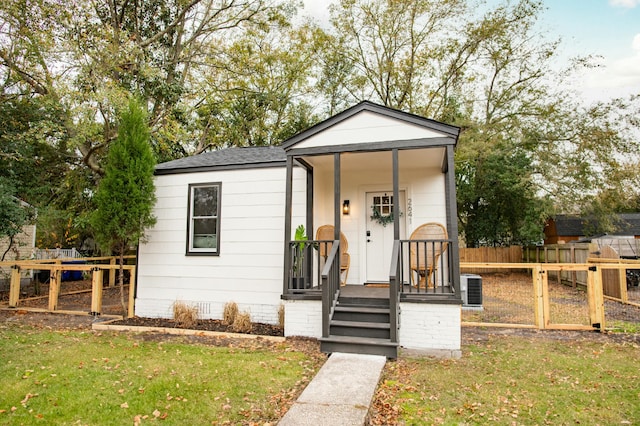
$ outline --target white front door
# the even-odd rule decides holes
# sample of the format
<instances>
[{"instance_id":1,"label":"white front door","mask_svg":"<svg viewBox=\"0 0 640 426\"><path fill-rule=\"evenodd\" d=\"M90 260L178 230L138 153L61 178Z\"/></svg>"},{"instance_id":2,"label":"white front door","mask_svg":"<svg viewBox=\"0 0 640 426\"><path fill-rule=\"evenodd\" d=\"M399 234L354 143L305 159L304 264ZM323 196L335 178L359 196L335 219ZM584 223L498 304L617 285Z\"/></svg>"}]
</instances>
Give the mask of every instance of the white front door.
<instances>
[{"instance_id":1,"label":"white front door","mask_svg":"<svg viewBox=\"0 0 640 426\"><path fill-rule=\"evenodd\" d=\"M392 190L387 192L376 192L366 193L366 281L371 283L376 282L389 282L390 263L394 240L394 231L393 214L400 211L400 238L404 238L405 230L405 191L399 191L400 201L397 209Z\"/></svg>"}]
</instances>

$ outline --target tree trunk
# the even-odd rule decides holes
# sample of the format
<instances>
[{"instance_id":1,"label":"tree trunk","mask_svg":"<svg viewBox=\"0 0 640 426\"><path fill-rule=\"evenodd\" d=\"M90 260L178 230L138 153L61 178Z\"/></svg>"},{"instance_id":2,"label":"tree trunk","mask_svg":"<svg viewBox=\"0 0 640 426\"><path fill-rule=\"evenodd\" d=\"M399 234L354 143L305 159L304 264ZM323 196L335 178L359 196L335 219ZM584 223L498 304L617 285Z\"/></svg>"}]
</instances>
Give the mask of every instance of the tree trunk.
<instances>
[{"instance_id":1,"label":"tree trunk","mask_svg":"<svg viewBox=\"0 0 640 426\"><path fill-rule=\"evenodd\" d=\"M4 252L0 261L4 261L7 254L11 249L13 245L14 241L14 237L10 235L9 239L9 243L6 251Z\"/></svg>"},{"instance_id":2,"label":"tree trunk","mask_svg":"<svg viewBox=\"0 0 640 426\"><path fill-rule=\"evenodd\" d=\"M123 267L124 263L124 252L125 250L124 247L120 249L119 270L119 276L120 294L121 304L123 311L123 315L126 319L128 313L128 309L127 305L125 301L124 292L124 271Z\"/></svg>"}]
</instances>

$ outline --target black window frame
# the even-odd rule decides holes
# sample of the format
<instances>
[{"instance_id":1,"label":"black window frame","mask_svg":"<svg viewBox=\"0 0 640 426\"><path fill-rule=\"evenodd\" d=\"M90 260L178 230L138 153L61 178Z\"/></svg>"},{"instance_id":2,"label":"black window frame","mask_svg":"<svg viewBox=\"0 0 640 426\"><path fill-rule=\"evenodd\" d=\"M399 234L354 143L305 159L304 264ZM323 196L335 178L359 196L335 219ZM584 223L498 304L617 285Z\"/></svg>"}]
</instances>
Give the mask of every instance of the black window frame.
<instances>
[{"instance_id":1,"label":"black window frame","mask_svg":"<svg viewBox=\"0 0 640 426\"><path fill-rule=\"evenodd\" d=\"M186 248L186 256L219 256L220 254L221 204L222 182L207 182L205 183L193 183L188 185L188 200L187 223ZM193 195L196 188L205 188L208 187L217 187L217 207L216 216L209 216L216 219L216 249L199 249L193 247L192 229L193 219Z\"/></svg>"}]
</instances>

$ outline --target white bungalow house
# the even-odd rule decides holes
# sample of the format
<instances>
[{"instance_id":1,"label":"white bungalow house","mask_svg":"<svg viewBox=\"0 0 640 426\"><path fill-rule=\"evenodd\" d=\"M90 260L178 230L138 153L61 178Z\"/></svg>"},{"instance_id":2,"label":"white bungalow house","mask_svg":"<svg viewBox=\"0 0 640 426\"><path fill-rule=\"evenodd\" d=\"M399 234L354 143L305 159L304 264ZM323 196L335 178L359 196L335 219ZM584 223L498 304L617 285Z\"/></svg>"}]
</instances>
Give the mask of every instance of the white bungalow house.
<instances>
[{"instance_id":1,"label":"white bungalow house","mask_svg":"<svg viewBox=\"0 0 640 426\"><path fill-rule=\"evenodd\" d=\"M171 317L173 302L180 301L197 305L203 318L221 318L225 303L236 302L241 310L249 311L253 321L277 324L279 309L284 309L284 335L320 338L322 351L377 353L396 358L398 347L459 354L461 303L453 153L460 130L455 127L369 102L362 102L290 138L278 147L229 148L160 164L156 167L156 225L148 232L148 241L139 247L135 314L148 317ZM446 229L446 234L414 234L423 224L434 224L433 229ZM308 241L294 241L295 230L303 224L308 234ZM321 227L329 236L317 232Z\"/></svg>"}]
</instances>

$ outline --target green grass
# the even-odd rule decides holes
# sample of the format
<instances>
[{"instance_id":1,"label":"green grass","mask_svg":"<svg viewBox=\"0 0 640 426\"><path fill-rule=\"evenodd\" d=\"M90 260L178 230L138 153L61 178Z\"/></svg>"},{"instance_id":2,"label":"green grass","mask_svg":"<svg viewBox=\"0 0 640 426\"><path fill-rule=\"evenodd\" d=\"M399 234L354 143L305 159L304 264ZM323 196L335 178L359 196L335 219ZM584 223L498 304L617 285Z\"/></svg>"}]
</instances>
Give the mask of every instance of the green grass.
<instances>
[{"instance_id":1,"label":"green grass","mask_svg":"<svg viewBox=\"0 0 640 426\"><path fill-rule=\"evenodd\" d=\"M209 346L191 343L144 341L134 335L72 331L48 331L12 325L0 327L0 375L2 382L0 389L0 424L44 424L119 425L164 420L169 424L235 424L279 419L282 407L294 397L307 377L311 377L318 366L318 360L302 352L293 350L284 344L269 348L260 347L236 348Z\"/></svg>"},{"instance_id":2,"label":"green grass","mask_svg":"<svg viewBox=\"0 0 640 426\"><path fill-rule=\"evenodd\" d=\"M631 333L636 334L640 333L640 323L636 322L624 321L617 320L619 321L613 321L607 322L606 327L610 332L623 333Z\"/></svg>"},{"instance_id":3,"label":"green grass","mask_svg":"<svg viewBox=\"0 0 640 426\"><path fill-rule=\"evenodd\" d=\"M378 401L377 406L386 406L387 411L396 412L394 421L405 424L424 424L471 425L488 423L501 425L588 424L635 424L640 418L640 348L634 344L617 344L588 341L573 342L569 341L531 340L511 336L491 338L488 343L465 346L461 360L402 359L395 363L388 363L381 383L377 391Z\"/></svg>"}]
</instances>

